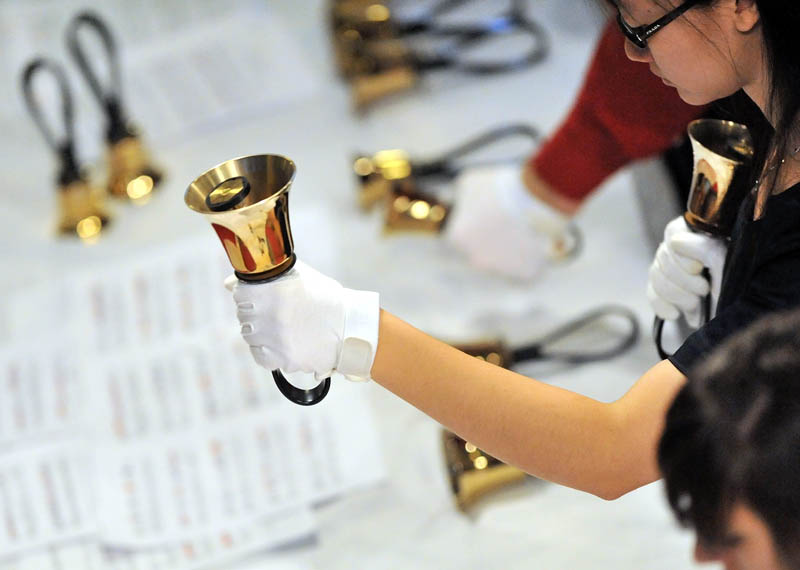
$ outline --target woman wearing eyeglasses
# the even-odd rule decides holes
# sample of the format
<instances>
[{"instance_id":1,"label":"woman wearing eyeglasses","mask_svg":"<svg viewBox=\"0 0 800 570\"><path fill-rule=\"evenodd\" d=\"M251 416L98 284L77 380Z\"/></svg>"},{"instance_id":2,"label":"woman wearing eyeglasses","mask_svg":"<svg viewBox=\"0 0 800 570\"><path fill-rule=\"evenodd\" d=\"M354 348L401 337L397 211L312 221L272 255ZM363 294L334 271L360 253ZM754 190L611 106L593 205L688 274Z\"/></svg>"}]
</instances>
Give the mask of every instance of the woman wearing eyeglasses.
<instances>
[{"instance_id":1,"label":"woman wearing eyeglasses","mask_svg":"<svg viewBox=\"0 0 800 570\"><path fill-rule=\"evenodd\" d=\"M660 478L656 449L670 402L686 382L686 372L725 338L761 315L800 304L800 173L798 119L800 104L800 11L793 0L721 0L711 1L621 0L615 4L628 58L644 63L687 102L699 106L742 90L769 121L775 131L756 136L758 181L754 193L744 201L730 242L716 316L688 339L674 356L659 362L638 379L621 399L607 404L514 373L466 355L422 333L379 307L378 293L350 290L300 262L287 277L268 284L231 284L244 338L257 362L269 369L311 371L324 376L335 370L354 380L370 378L491 454L539 477L611 499ZM682 244L678 251L669 239L653 268L663 306L679 310L690 309L683 295L705 295L699 274L703 264L690 246L714 247L716 243L702 235L701 243ZM674 228L672 238L689 232Z\"/></svg>"}]
</instances>

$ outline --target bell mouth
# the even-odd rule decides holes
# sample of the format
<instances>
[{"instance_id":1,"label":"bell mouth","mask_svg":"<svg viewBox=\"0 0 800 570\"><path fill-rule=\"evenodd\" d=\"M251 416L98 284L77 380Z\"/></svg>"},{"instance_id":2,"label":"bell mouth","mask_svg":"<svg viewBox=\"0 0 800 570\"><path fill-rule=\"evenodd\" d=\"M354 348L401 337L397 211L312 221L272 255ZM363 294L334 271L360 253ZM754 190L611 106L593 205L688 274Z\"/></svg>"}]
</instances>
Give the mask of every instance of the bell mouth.
<instances>
[{"instance_id":1,"label":"bell mouth","mask_svg":"<svg viewBox=\"0 0 800 570\"><path fill-rule=\"evenodd\" d=\"M744 163L751 161L753 154L753 141L748 129L743 125L730 121L711 119L698 119L690 123L687 130L691 139L711 152L733 162Z\"/></svg>"},{"instance_id":2,"label":"bell mouth","mask_svg":"<svg viewBox=\"0 0 800 570\"><path fill-rule=\"evenodd\" d=\"M295 162L281 155L261 154L235 158L224 162L208 170L196 178L188 187L184 196L185 203L192 210L205 215L211 215L244 210L260 202L274 198L287 192L293 181L296 170Z\"/></svg>"}]
</instances>

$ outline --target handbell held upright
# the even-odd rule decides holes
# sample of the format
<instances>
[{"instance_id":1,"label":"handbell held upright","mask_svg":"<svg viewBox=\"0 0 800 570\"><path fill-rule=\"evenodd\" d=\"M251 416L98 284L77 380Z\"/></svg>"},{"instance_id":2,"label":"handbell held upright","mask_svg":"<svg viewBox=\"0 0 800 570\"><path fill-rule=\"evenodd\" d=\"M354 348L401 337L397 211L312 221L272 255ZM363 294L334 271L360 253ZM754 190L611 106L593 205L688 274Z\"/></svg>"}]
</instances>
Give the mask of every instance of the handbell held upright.
<instances>
[{"instance_id":1,"label":"handbell held upright","mask_svg":"<svg viewBox=\"0 0 800 570\"><path fill-rule=\"evenodd\" d=\"M692 231L705 233L713 237L729 238L740 206L749 188L754 147L752 138L746 126L734 122L714 119L698 119L690 123L687 129L693 152L693 173L684 220ZM653 335L659 357L666 360L670 355L662 346L663 318L655 317ZM711 317L711 299L710 294L703 301L704 316L707 322ZM709 271L705 268L702 274L710 280Z\"/></svg>"},{"instance_id":2,"label":"handbell held upright","mask_svg":"<svg viewBox=\"0 0 800 570\"><path fill-rule=\"evenodd\" d=\"M188 187L184 197L186 205L193 211L203 214L215 230L239 279L250 283L267 282L279 278L294 266L296 259L289 220L288 193L296 171L295 163L284 156L264 154L231 159L208 170L195 179ZM304 390L291 385L279 370L273 370L272 375L281 393L293 402L302 405L312 405L318 403L327 395L330 385L329 377L310 390Z\"/></svg>"}]
</instances>

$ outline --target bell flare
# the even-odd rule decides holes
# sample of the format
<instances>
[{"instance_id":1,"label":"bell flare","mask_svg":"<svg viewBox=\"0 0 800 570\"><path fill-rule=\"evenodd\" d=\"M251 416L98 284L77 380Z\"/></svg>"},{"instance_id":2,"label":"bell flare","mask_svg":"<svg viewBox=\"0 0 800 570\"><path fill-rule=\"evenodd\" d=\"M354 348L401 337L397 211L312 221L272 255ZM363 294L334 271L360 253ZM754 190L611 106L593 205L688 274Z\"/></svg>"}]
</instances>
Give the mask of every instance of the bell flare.
<instances>
[{"instance_id":1,"label":"bell flare","mask_svg":"<svg viewBox=\"0 0 800 570\"><path fill-rule=\"evenodd\" d=\"M217 165L197 177L188 187L184 196L185 203L191 209L206 216L218 213L210 207L207 198L222 184L232 179L245 179L250 187L250 191L245 199L235 206L235 210L242 210L265 200L276 199L279 195L287 193L293 182L296 171L295 163L291 159L278 155L261 154L235 158Z\"/></svg>"},{"instance_id":2,"label":"bell flare","mask_svg":"<svg viewBox=\"0 0 800 570\"><path fill-rule=\"evenodd\" d=\"M208 170L196 178L188 187L184 196L185 203L191 210L203 214L216 233L238 278L247 281L266 281L279 277L293 266L296 259L289 220L288 195L296 170L294 162L284 156L263 154L230 159Z\"/></svg>"},{"instance_id":3,"label":"bell flare","mask_svg":"<svg viewBox=\"0 0 800 570\"><path fill-rule=\"evenodd\" d=\"M749 188L752 160L754 149L752 138L746 126L729 121L710 119L701 119L691 122L687 129L693 152L693 171L685 219L690 228L716 236L727 236L732 229L741 203Z\"/></svg>"}]
</instances>

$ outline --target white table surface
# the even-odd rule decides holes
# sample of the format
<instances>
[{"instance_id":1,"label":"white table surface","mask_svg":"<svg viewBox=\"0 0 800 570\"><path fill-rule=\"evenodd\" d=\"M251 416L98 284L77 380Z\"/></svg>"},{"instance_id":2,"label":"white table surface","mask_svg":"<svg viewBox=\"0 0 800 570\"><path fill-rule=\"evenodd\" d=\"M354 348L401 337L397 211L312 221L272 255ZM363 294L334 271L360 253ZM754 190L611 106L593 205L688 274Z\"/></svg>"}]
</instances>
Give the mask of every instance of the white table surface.
<instances>
[{"instance_id":1,"label":"white table surface","mask_svg":"<svg viewBox=\"0 0 800 570\"><path fill-rule=\"evenodd\" d=\"M531 122L547 133L562 119L579 84L599 25L583 3L548 0L532 2L532 14L547 26L554 43L547 61L524 72L486 79L431 78L417 92L380 105L361 119L351 113L347 90L334 75L324 25L323 1L269 0L269 7L295 38L318 84L312 96L168 145L150 141L156 157L169 170L164 189L144 208L124 208L109 236L92 248L50 238L47 223L51 213L52 159L27 116L8 121L0 145L2 187L13 200L0 211L1 290L13 290L78 266L85 268L170 240L211 231L200 217L189 214L181 200L186 184L201 171L230 157L270 151L294 158L299 170L292 192L292 216L320 221L321 230L294 234L299 255L350 287L381 291L383 306L426 331L446 339L494 332L505 334L512 342L533 338L555 324L602 303L619 302L637 312L644 336L633 350L615 360L569 369L538 363L518 369L523 373L607 402L621 396L656 359L649 333L650 315L643 290L651 254L637 210L630 175L624 172L605 183L577 217L587 239L584 253L573 263L553 269L538 284L522 287L471 270L433 238L409 237L379 239L379 219L358 212L349 161L354 151L405 148L417 156L429 156L491 126L516 121ZM444 473L438 424L375 384L364 385L374 409L390 476L383 484L317 507L321 532L313 540L230 566L234 568L497 569L691 569L691 534L677 529L657 483L612 502L531 478L521 486L481 503L469 517L454 509Z\"/></svg>"}]
</instances>

